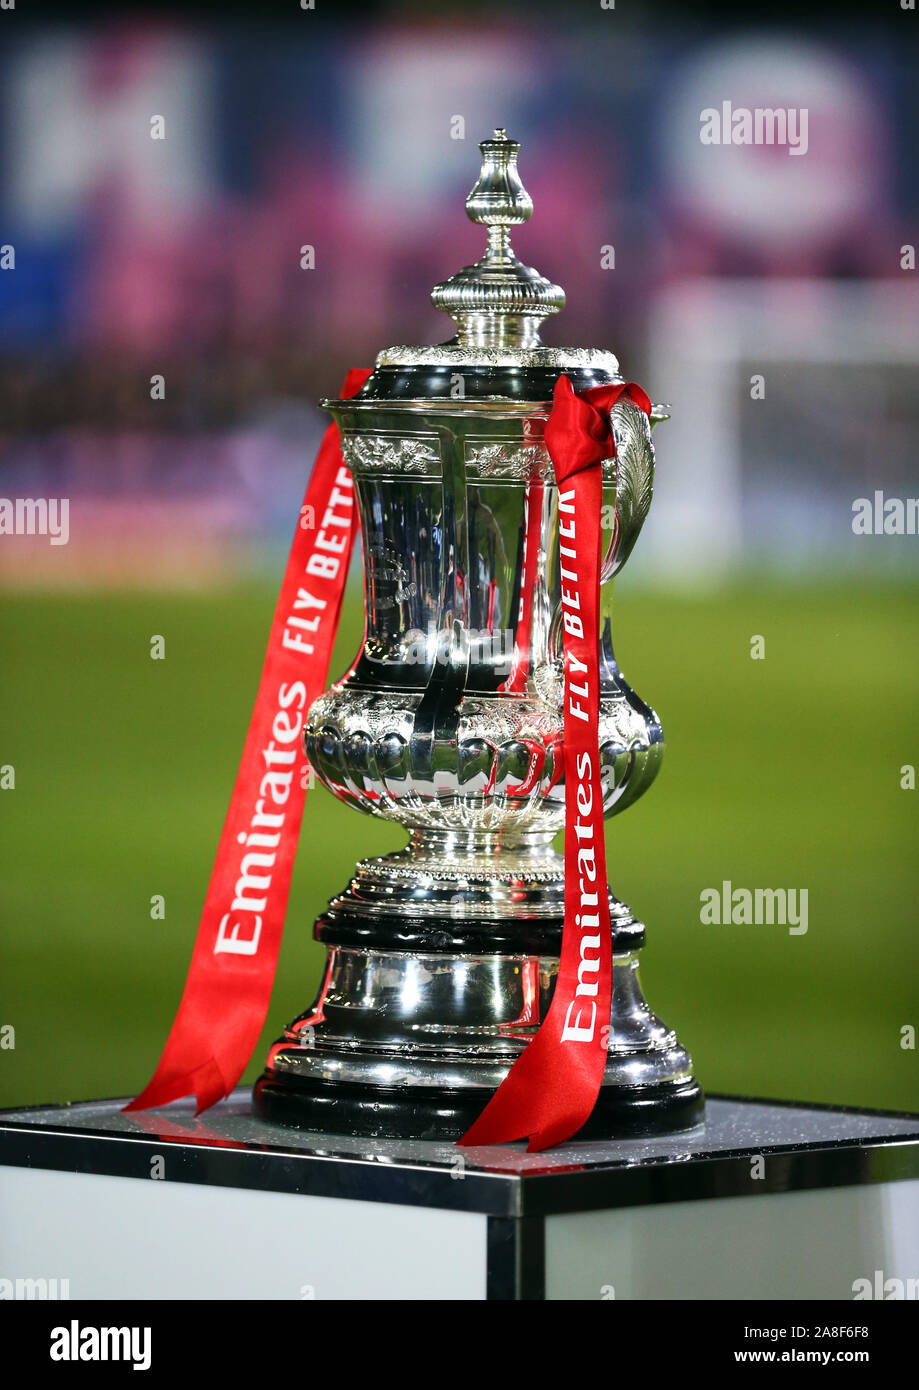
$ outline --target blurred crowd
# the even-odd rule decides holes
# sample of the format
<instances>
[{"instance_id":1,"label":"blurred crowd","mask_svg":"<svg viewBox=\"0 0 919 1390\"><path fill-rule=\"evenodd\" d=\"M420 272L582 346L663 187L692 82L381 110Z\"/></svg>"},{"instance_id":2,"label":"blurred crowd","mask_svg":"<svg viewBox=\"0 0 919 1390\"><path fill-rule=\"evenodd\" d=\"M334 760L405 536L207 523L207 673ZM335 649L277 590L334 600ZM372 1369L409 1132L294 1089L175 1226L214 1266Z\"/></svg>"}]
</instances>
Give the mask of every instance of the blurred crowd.
<instances>
[{"instance_id":1,"label":"blurred crowd","mask_svg":"<svg viewBox=\"0 0 919 1390\"><path fill-rule=\"evenodd\" d=\"M566 288L568 308L545 329L548 341L613 348L627 374L673 405L674 422L660 428L659 523L647 533L645 574L727 573L746 563L912 565L916 544L852 546L852 500L875 488L904 489L918 424L919 300L901 249L919 240L919 170L910 149L917 97L912 52L889 28L816 37L788 29L724 34L709 26L607 25L603 10L583 24L395 20L307 29L133 21L81 30L57 25L12 34L0 57L0 245L14 248L14 264L0 273L0 494L69 496L72 520L66 556L38 543L0 547L0 579L28 583L197 583L265 562L289 534L324 421L314 402L388 343L441 341L451 327L429 304L430 287L482 253L482 233L465 220L462 201L478 170L477 142L499 124L522 142L520 169L536 210L514 239L520 257ZM714 147L700 141L700 114L728 99L736 106L808 108L809 149L798 159L778 145Z\"/></svg>"}]
</instances>

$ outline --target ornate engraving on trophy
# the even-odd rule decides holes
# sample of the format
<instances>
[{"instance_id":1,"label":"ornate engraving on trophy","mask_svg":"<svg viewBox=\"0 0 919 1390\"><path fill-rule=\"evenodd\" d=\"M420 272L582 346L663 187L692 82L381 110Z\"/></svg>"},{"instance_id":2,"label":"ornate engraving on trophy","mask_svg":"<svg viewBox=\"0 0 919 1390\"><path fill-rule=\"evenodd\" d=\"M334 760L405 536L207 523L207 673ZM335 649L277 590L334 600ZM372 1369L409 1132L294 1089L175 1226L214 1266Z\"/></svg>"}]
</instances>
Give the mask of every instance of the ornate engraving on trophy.
<instances>
[{"instance_id":1,"label":"ornate engraving on trophy","mask_svg":"<svg viewBox=\"0 0 919 1390\"><path fill-rule=\"evenodd\" d=\"M355 476L367 472L400 474L405 473L439 477L441 470L439 445L437 438L376 433L344 434L341 441L342 454Z\"/></svg>"},{"instance_id":2,"label":"ornate engraving on trophy","mask_svg":"<svg viewBox=\"0 0 919 1390\"><path fill-rule=\"evenodd\" d=\"M493 479L510 479L520 482L525 482L531 479L548 482L554 485L554 473L549 456L544 444L518 445L507 443L478 443L467 440L465 453L467 474L470 478Z\"/></svg>"}]
</instances>

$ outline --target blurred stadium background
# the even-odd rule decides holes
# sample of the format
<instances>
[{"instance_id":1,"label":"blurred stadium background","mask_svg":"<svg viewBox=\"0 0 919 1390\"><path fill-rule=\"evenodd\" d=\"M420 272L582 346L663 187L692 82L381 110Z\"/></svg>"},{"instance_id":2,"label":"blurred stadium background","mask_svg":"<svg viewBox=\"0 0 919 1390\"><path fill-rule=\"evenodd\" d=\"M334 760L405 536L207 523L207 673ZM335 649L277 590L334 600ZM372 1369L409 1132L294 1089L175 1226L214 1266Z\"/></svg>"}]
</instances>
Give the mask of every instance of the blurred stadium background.
<instances>
[{"instance_id":1,"label":"blurred stadium background","mask_svg":"<svg viewBox=\"0 0 919 1390\"><path fill-rule=\"evenodd\" d=\"M431 285L482 253L461 204L479 166L476 142L500 124L523 143L520 164L536 213L514 239L520 257L566 287L569 304L548 340L607 347L674 415L659 431L656 505L620 585L617 651L630 680L661 712L669 749L654 793L608 827L611 884L649 924L643 981L652 1003L681 1031L707 1089L906 1109L919 1109L919 1057L902 1032L918 1025L916 792L901 787L901 768L916 763L918 536L853 535L855 498L917 495L919 291L900 249L919 240L917 17L897 9L883 26L837 7L820 23L737 24L735 12L496 5L463 12L390 4L272 18L99 12L68 24L4 13L0 74L0 244L15 247L15 270L0 272L0 496L70 498L70 541L0 536L0 764L15 767L15 789L0 792L1 1025L15 1026L15 1049L0 1050L0 1104L132 1094L148 1079L174 1014L248 718L285 553L324 422L315 402L388 343L440 341L449 329L427 300ZM310 923L359 856L399 846L399 830L360 819L320 789L309 798L270 1021L247 1077L256 1075L271 1037L312 998L321 962ZM809 151L700 145L700 111L730 98L735 106L808 107ZM727 878L737 886L807 888L809 930L700 924L699 893ZM362 613L355 569L332 674L341 672L359 640ZM752 635L766 637L766 660L750 660ZM301 245L315 246L315 270L300 270ZM150 661L152 635L165 637L166 660ZM165 116L166 139L150 139L152 115ZM165 377L165 400L150 399L152 376ZM165 898L165 920L150 918L152 896ZM765 398L751 399L752 375L764 376Z\"/></svg>"}]
</instances>

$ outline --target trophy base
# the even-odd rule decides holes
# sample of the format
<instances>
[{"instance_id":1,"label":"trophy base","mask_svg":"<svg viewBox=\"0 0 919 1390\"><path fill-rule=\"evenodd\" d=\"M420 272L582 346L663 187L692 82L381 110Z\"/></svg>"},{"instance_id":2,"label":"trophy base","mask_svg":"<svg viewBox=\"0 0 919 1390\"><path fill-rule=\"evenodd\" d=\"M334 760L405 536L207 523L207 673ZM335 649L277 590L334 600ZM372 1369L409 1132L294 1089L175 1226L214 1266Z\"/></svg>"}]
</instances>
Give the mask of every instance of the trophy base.
<instances>
[{"instance_id":1,"label":"trophy base","mask_svg":"<svg viewBox=\"0 0 919 1390\"><path fill-rule=\"evenodd\" d=\"M267 1068L255 1086L255 1109L264 1119L306 1130L379 1138L455 1140L467 1131L545 1020L554 993L563 933L564 864L543 834L527 845L503 846L490 860L478 842L465 855L433 839L391 856L361 862L350 886L318 920L315 933L329 953L322 984L311 1008L291 1023L269 1052ZM676 1036L648 1007L639 982L638 961L645 928L624 903L611 895L612 999L605 1067L598 1101L580 1139L639 1137L690 1130L703 1118L703 1094L693 1075L691 1058Z\"/></svg>"},{"instance_id":2,"label":"trophy base","mask_svg":"<svg viewBox=\"0 0 919 1390\"><path fill-rule=\"evenodd\" d=\"M365 1137L454 1141L462 1136L482 1111L488 1097L447 1090L388 1088L322 1082L305 1078L280 1078L268 1069L253 1086L255 1111L267 1121L309 1131ZM593 1113L573 1140L635 1138L682 1132L697 1127L704 1118L704 1096L700 1086L693 1080L681 1084L631 1088L603 1087Z\"/></svg>"}]
</instances>

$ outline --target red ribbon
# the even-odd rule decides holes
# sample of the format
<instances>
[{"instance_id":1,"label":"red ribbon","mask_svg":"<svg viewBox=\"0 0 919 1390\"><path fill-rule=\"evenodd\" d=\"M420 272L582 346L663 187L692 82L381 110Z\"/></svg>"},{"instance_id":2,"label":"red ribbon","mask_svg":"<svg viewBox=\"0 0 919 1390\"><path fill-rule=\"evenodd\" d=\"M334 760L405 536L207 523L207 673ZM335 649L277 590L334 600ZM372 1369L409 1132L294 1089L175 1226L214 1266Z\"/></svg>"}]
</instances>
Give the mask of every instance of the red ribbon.
<instances>
[{"instance_id":1,"label":"red ribbon","mask_svg":"<svg viewBox=\"0 0 919 1390\"><path fill-rule=\"evenodd\" d=\"M599 386L577 394L564 375L555 384L553 408L545 429L545 442L554 465L559 492L559 537L565 683L564 722L564 759L566 790L565 913L559 970L550 1007L536 1036L529 1042L477 1120L459 1142L463 1145L495 1144L529 1137L529 1151L543 1150L573 1136L589 1118L600 1090L609 1040L612 975L611 929L607 888L599 750L599 608L602 481L601 461L616 455L609 412L622 396L650 415L651 401L638 385Z\"/></svg>"},{"instance_id":2,"label":"red ribbon","mask_svg":"<svg viewBox=\"0 0 919 1390\"><path fill-rule=\"evenodd\" d=\"M326 430L305 496L274 617L252 717L209 884L183 995L157 1070L146 1089L124 1109L148 1110L194 1092L199 1113L231 1093L252 1055L267 1014L275 973L306 792L306 772L299 743L306 711L323 690L338 623L347 572L357 529L352 481L341 454L337 426L333 423ZM350 369L343 384L342 399L356 395L371 371Z\"/></svg>"},{"instance_id":3,"label":"red ribbon","mask_svg":"<svg viewBox=\"0 0 919 1390\"><path fill-rule=\"evenodd\" d=\"M536 575L538 566L539 548L542 535L544 483L540 478L532 478L525 485L520 594L511 673L499 689L502 693L521 694L525 692L527 679L530 673L531 652L530 648Z\"/></svg>"},{"instance_id":4,"label":"red ribbon","mask_svg":"<svg viewBox=\"0 0 919 1390\"><path fill-rule=\"evenodd\" d=\"M307 785L299 748L305 714L325 685L356 528L351 479L342 457L335 424L325 434L304 501L274 618L249 730L215 861L179 1010L152 1081L126 1110L151 1109L194 1092L200 1113L231 1092L252 1055L269 1007ZM650 398L635 384L598 387L576 394L565 376L558 380L545 436L559 488L560 539L565 673L564 745L554 747L556 776L564 757L566 788L565 914L560 965L553 999L545 1021L460 1144L493 1144L529 1137L529 1150L545 1149L577 1133L592 1111L601 1083L608 1043L612 966L598 739L599 687L598 635L602 461L616 454L608 413L622 396L650 414ZM523 619L531 610L542 485L529 492L527 538L513 690L525 679L530 654ZM358 393L370 371L351 369L341 392L343 399Z\"/></svg>"}]
</instances>

